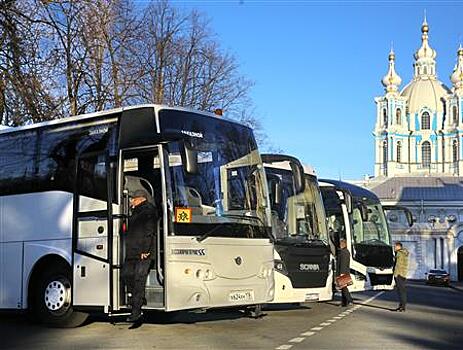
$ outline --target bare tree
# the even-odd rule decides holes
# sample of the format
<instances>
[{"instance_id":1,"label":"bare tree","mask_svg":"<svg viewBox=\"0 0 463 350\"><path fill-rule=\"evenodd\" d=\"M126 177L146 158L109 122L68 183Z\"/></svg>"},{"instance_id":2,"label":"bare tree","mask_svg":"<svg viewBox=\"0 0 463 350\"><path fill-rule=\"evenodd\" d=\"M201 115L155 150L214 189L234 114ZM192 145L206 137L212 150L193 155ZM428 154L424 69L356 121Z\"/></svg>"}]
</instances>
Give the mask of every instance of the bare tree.
<instances>
[{"instance_id":1,"label":"bare tree","mask_svg":"<svg viewBox=\"0 0 463 350\"><path fill-rule=\"evenodd\" d=\"M144 7L129 0L0 0L0 115L3 124L16 125L61 117L137 103L154 103L181 106L210 111L219 108L229 117L242 121L258 130L262 130L248 94L253 83L241 75L235 57L222 49L205 16L195 11L184 11L171 5L167 0L152 0ZM258 131L258 138L264 139L263 133Z\"/></svg>"},{"instance_id":2,"label":"bare tree","mask_svg":"<svg viewBox=\"0 0 463 350\"><path fill-rule=\"evenodd\" d=\"M82 42L86 47L88 54L85 69L86 73L84 77L85 83L89 97L87 101L95 111L110 107L120 107L124 103L130 103L133 92L134 83L142 73L138 60L138 55L135 44L139 37L138 27L140 22L134 13L133 5L130 1L120 0L97 0L83 11L82 22Z\"/></svg>"},{"instance_id":3,"label":"bare tree","mask_svg":"<svg viewBox=\"0 0 463 350\"><path fill-rule=\"evenodd\" d=\"M49 44L53 53L55 54L55 60L59 76L63 75L65 80L66 92L66 96L69 107L69 114L76 115L85 112L86 108L86 103L80 103L85 72L85 64L89 53L88 48L82 41L82 17L84 9L91 3L89 0L55 0L53 1L44 1L42 5L42 10L43 21L48 27L43 30L51 29Z\"/></svg>"},{"instance_id":4,"label":"bare tree","mask_svg":"<svg viewBox=\"0 0 463 350\"><path fill-rule=\"evenodd\" d=\"M35 122L54 118L58 103L49 92L46 80L48 71L44 68L44 60L40 53L40 45L42 37L40 23L37 19L37 8L33 2L25 1L20 4L12 0L0 2L0 26L2 30L0 35L0 115L4 124L11 125L18 125L28 122Z\"/></svg>"}]
</instances>

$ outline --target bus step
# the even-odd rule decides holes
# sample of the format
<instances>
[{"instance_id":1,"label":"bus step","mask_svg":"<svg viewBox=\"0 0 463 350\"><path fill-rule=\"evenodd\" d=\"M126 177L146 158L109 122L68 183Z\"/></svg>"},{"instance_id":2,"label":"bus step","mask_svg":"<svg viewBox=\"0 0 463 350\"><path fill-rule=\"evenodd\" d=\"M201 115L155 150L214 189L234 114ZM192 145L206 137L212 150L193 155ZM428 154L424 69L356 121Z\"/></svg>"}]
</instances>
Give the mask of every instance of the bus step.
<instances>
[{"instance_id":1,"label":"bus step","mask_svg":"<svg viewBox=\"0 0 463 350\"><path fill-rule=\"evenodd\" d=\"M164 306L164 289L159 287L149 287L149 286L145 288L145 295L147 302L147 306L150 307L155 307L155 308Z\"/></svg>"},{"instance_id":2,"label":"bus step","mask_svg":"<svg viewBox=\"0 0 463 350\"><path fill-rule=\"evenodd\" d=\"M118 313L114 312L113 313L109 313L108 316L111 317L127 316L131 315L131 313L129 312L122 312Z\"/></svg>"}]
</instances>

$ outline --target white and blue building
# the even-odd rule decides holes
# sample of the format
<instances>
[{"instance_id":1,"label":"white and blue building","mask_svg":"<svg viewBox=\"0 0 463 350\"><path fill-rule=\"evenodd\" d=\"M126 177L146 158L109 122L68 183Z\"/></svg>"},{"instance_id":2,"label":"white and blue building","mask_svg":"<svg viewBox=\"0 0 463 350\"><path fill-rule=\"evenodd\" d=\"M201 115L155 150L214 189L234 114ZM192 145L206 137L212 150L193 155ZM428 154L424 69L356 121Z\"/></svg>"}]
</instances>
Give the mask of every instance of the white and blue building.
<instances>
[{"instance_id":1,"label":"white and blue building","mask_svg":"<svg viewBox=\"0 0 463 350\"><path fill-rule=\"evenodd\" d=\"M425 19L421 28L421 45L414 55L414 74L412 80L401 89L402 80L395 69L395 54L392 49L389 55L389 70L382 80L385 89L385 95L375 98L376 108L376 122L373 134L375 139L375 177L355 182L372 190L380 199L383 205L398 205L408 207L417 221L413 227L408 227L404 216L391 211L387 216L393 240L401 241L411 252L409 278L423 279L430 269L446 269L451 275L452 280L463 280L463 67L463 46L458 47L456 65L450 75L451 88L438 79L436 64L436 51L431 48L429 41L429 26Z\"/></svg>"},{"instance_id":2,"label":"white and blue building","mask_svg":"<svg viewBox=\"0 0 463 350\"><path fill-rule=\"evenodd\" d=\"M422 45L415 53L414 74L413 79L400 90L402 80L395 70L395 54L392 49L389 55L389 70L382 80L385 90L385 95L375 98L377 109L374 133L375 139L375 177L392 177L398 175L445 175L456 176L463 175L463 48L460 46L457 52L457 63L450 78L453 85L450 89L438 79L436 67L436 51L429 46L429 27L425 20L421 28L422 34Z\"/></svg>"}]
</instances>

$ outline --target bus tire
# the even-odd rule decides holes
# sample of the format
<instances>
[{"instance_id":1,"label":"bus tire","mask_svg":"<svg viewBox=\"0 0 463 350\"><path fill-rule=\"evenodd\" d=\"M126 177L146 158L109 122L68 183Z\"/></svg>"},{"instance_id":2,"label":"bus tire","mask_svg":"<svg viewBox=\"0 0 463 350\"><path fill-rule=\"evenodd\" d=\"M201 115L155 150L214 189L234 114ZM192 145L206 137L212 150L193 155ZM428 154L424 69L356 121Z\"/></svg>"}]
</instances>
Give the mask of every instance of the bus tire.
<instances>
[{"instance_id":1,"label":"bus tire","mask_svg":"<svg viewBox=\"0 0 463 350\"><path fill-rule=\"evenodd\" d=\"M88 317L88 313L78 312L74 311L72 305L72 291L71 274L70 269L62 264L56 264L56 266L47 266L38 277L32 289L32 314L37 321L48 326L62 328L70 328L77 327L83 324Z\"/></svg>"}]
</instances>

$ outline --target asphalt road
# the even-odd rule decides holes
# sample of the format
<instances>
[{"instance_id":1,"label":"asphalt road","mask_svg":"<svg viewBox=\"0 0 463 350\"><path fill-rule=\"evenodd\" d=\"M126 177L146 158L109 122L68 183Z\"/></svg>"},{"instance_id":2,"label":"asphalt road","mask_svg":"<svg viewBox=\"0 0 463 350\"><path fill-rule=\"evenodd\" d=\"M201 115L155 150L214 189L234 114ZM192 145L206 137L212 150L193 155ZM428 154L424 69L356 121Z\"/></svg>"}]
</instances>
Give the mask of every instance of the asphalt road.
<instances>
[{"instance_id":1,"label":"asphalt road","mask_svg":"<svg viewBox=\"0 0 463 350\"><path fill-rule=\"evenodd\" d=\"M240 311L218 310L202 313L150 314L143 325L134 329L124 322L111 323L106 317L94 317L84 326L74 329L47 329L31 323L23 315L0 314L0 349L186 349L307 349L463 349L463 290L427 286L415 281L409 285L409 305L406 313L391 312L397 305L395 292L372 292L355 294L357 304L351 308L341 308L338 301L307 305L300 307L286 305L281 307L270 306L264 318L255 320L245 317Z\"/></svg>"}]
</instances>

